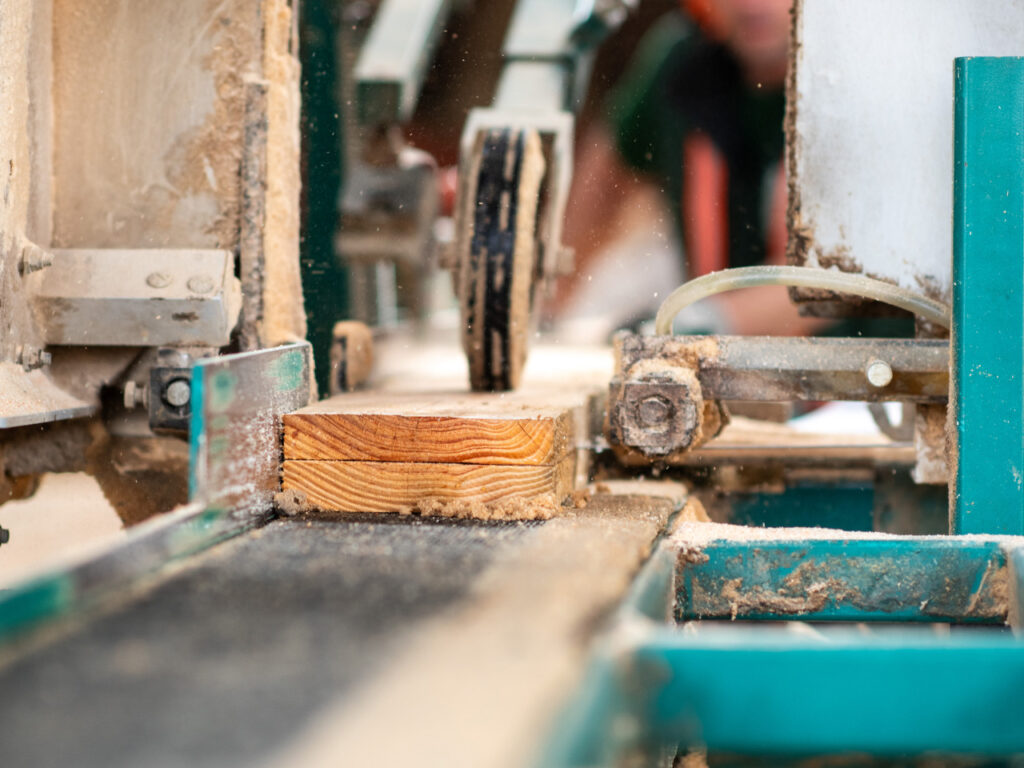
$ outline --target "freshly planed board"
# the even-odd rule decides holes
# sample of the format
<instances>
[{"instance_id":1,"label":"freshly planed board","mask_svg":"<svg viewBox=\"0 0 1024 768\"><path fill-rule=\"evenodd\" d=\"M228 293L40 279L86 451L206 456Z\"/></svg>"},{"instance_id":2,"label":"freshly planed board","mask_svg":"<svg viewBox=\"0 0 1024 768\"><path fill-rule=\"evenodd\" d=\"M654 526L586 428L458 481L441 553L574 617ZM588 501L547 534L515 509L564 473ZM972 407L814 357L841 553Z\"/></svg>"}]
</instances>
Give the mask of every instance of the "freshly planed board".
<instances>
[{"instance_id":1,"label":"freshly planed board","mask_svg":"<svg viewBox=\"0 0 1024 768\"><path fill-rule=\"evenodd\" d=\"M492 395L442 394L342 395L321 402L284 417L284 459L290 460L377 461L495 464L551 464L568 453L574 441L572 411L564 407L533 407L524 397Z\"/></svg>"},{"instance_id":2,"label":"freshly planed board","mask_svg":"<svg viewBox=\"0 0 1024 768\"><path fill-rule=\"evenodd\" d=\"M569 455L553 465L494 465L345 461L285 461L282 482L283 490L301 491L309 505L320 510L343 512L392 512L415 507L426 499L488 504L495 504L512 499L530 499L545 497L559 502L573 491L575 456Z\"/></svg>"},{"instance_id":3,"label":"freshly planed board","mask_svg":"<svg viewBox=\"0 0 1024 768\"><path fill-rule=\"evenodd\" d=\"M560 501L573 491L576 462L576 424L584 422L573 411L582 407L586 399L555 397L555 404L536 407L537 394L512 393L501 395L459 393L338 395L284 417L284 460L281 488L302 493L307 504L322 510L344 512L399 512L427 499L488 504L543 497Z\"/></svg>"}]
</instances>

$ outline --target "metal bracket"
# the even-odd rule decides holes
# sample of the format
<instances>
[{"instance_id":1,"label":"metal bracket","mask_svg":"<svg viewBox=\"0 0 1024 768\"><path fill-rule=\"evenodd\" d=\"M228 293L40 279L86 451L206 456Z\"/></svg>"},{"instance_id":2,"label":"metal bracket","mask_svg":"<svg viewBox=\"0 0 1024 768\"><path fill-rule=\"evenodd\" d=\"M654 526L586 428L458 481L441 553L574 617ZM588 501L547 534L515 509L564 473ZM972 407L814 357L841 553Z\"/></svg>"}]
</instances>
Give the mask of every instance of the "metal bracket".
<instances>
[{"instance_id":1,"label":"metal bracket","mask_svg":"<svg viewBox=\"0 0 1024 768\"><path fill-rule=\"evenodd\" d=\"M53 250L51 266L27 275L25 281L37 321L47 344L81 346L174 346L199 345L219 347L228 344L241 307L240 283L234 275L234 254L223 250L124 250L118 249L84 250Z\"/></svg>"},{"instance_id":2,"label":"metal bracket","mask_svg":"<svg viewBox=\"0 0 1024 768\"><path fill-rule=\"evenodd\" d=\"M306 342L201 360L192 369L191 401L189 498L208 507L232 508L238 518L264 515L272 508L273 498L279 487L280 454L282 434L281 415L305 406L311 397L311 346Z\"/></svg>"}]
</instances>

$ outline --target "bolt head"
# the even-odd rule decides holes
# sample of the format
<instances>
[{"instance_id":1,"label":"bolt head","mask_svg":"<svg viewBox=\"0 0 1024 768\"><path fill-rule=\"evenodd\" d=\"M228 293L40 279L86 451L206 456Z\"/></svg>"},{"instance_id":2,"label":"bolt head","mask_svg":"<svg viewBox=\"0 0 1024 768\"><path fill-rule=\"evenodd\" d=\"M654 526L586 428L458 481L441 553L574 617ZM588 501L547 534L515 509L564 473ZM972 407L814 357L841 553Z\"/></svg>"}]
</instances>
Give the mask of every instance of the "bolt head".
<instances>
[{"instance_id":1,"label":"bolt head","mask_svg":"<svg viewBox=\"0 0 1024 768\"><path fill-rule=\"evenodd\" d=\"M206 275L196 275L189 278L187 282L187 289L193 293L200 294L208 294L214 290L215 284L212 278Z\"/></svg>"},{"instance_id":2,"label":"bolt head","mask_svg":"<svg viewBox=\"0 0 1024 768\"><path fill-rule=\"evenodd\" d=\"M184 379L174 379L164 388L163 398L166 403L173 407L181 407L189 403L191 394L189 382Z\"/></svg>"},{"instance_id":3,"label":"bolt head","mask_svg":"<svg viewBox=\"0 0 1024 768\"><path fill-rule=\"evenodd\" d=\"M172 277L168 274L163 272L155 272L148 275L146 279L146 284L152 288L159 289L164 288L170 285L172 281Z\"/></svg>"},{"instance_id":4,"label":"bolt head","mask_svg":"<svg viewBox=\"0 0 1024 768\"><path fill-rule=\"evenodd\" d=\"M654 427L662 424L671 417L673 410L671 402L666 398L660 395L651 395L640 400L636 407L638 422L646 427Z\"/></svg>"},{"instance_id":5,"label":"bolt head","mask_svg":"<svg viewBox=\"0 0 1024 768\"><path fill-rule=\"evenodd\" d=\"M887 362L880 360L871 360L867 366L865 372L868 381L873 387L882 388L886 386L892 381L893 373L891 366Z\"/></svg>"},{"instance_id":6,"label":"bolt head","mask_svg":"<svg viewBox=\"0 0 1024 768\"><path fill-rule=\"evenodd\" d=\"M698 404L691 395L690 388L685 384L669 380L654 379L650 380L630 380L617 385L613 383L613 403L608 417L614 442L639 451L648 457L663 456L688 447L692 442L700 426L701 414Z\"/></svg>"}]
</instances>

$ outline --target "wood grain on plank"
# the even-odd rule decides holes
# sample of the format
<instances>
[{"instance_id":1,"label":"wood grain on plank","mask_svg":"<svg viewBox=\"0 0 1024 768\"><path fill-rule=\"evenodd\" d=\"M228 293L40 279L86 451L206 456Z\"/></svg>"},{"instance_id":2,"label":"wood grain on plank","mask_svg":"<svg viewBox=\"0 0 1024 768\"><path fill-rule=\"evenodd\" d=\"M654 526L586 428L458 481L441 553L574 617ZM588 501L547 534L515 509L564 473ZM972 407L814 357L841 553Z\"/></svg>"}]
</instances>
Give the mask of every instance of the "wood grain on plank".
<instances>
[{"instance_id":1,"label":"wood grain on plank","mask_svg":"<svg viewBox=\"0 0 1024 768\"><path fill-rule=\"evenodd\" d=\"M394 512L429 498L489 503L515 498L530 498L550 494L560 501L573 491L575 455L571 454L553 465L527 465L523 466L349 461L304 461L286 460L283 465L282 489L302 491L309 503L325 511L348 512Z\"/></svg>"},{"instance_id":2,"label":"wood grain on plank","mask_svg":"<svg viewBox=\"0 0 1024 768\"><path fill-rule=\"evenodd\" d=\"M511 465L549 465L559 462L573 450L575 440L573 411L563 406L536 407L521 398L467 395L463 394L398 396L340 395L284 417L284 459L297 460L457 463Z\"/></svg>"}]
</instances>

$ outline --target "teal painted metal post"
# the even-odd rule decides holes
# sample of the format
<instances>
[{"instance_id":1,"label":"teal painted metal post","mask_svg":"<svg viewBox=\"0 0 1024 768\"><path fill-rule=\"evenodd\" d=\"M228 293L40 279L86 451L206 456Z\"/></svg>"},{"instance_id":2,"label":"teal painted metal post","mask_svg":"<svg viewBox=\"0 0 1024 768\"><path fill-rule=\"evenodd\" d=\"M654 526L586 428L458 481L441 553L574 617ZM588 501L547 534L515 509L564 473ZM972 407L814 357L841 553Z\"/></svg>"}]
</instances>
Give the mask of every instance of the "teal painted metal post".
<instances>
[{"instance_id":1,"label":"teal painted metal post","mask_svg":"<svg viewBox=\"0 0 1024 768\"><path fill-rule=\"evenodd\" d=\"M1024 58L957 58L955 65L952 384L951 405L958 426L951 501L951 531L957 533L1024 534L1024 289Z\"/></svg>"}]
</instances>

